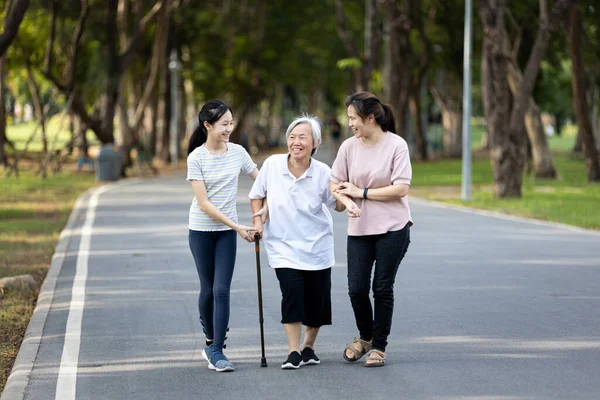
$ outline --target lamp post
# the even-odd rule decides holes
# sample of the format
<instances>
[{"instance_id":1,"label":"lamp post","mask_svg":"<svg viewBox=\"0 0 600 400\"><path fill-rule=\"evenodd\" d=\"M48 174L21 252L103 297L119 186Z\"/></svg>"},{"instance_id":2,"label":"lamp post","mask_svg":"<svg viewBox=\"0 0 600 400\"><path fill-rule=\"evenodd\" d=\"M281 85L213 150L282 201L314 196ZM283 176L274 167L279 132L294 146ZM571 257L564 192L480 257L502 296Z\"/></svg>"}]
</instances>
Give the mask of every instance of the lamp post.
<instances>
[{"instance_id":1,"label":"lamp post","mask_svg":"<svg viewBox=\"0 0 600 400\"><path fill-rule=\"evenodd\" d=\"M179 72L181 69L181 65L177 57L177 51L172 48L170 55L170 60L168 66L170 73L171 106L170 129L170 151L172 164L173 168L178 166L179 152L179 126L178 119L180 103L179 102Z\"/></svg>"},{"instance_id":2,"label":"lamp post","mask_svg":"<svg viewBox=\"0 0 600 400\"><path fill-rule=\"evenodd\" d=\"M471 0L465 0L464 44L463 77L463 112L462 127L463 131L462 140L463 145L462 158L462 200L467 201L471 200L471 170L472 166L471 157L471 128L470 124L471 116L471 59L472 29L471 25L472 19L472 9Z\"/></svg>"}]
</instances>

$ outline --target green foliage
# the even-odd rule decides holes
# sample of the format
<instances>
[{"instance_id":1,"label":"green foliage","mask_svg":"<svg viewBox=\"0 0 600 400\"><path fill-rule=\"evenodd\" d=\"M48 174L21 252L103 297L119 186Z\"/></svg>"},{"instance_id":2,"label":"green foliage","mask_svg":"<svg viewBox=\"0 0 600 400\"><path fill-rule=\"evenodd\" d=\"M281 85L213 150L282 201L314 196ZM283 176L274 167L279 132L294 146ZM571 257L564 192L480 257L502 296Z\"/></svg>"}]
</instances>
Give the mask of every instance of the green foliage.
<instances>
[{"instance_id":1,"label":"green foliage","mask_svg":"<svg viewBox=\"0 0 600 400\"><path fill-rule=\"evenodd\" d=\"M328 93L343 92L345 72L338 69L336 64L345 54L335 31L335 10L332 2L309 1L298 7L284 0L267 1L264 38L260 46L256 37L256 21L242 13L242 7L237 7L225 13L221 4L191 5L182 16L180 32L183 41L189 44L192 61L190 68L185 74L193 80L199 101L228 94L235 103L242 104L246 98L256 103L267 96L275 85L282 84L293 89L301 97L308 94L319 85ZM250 8L259 6L260 0L248 1Z\"/></svg>"},{"instance_id":2,"label":"green foliage","mask_svg":"<svg viewBox=\"0 0 600 400\"><path fill-rule=\"evenodd\" d=\"M362 65L362 63L360 59L356 58L344 58L337 61L337 65L339 69L346 70L354 70L359 69Z\"/></svg>"}]
</instances>

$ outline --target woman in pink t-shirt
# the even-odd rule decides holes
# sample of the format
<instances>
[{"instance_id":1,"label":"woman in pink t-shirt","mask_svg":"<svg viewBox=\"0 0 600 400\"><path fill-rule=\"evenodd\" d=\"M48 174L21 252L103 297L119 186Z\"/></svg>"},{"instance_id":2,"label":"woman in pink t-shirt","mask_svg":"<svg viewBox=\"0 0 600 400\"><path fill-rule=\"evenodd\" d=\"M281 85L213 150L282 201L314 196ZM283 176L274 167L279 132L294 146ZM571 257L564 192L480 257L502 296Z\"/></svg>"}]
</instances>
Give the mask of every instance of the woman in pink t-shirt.
<instances>
[{"instance_id":1,"label":"woman in pink t-shirt","mask_svg":"<svg viewBox=\"0 0 600 400\"><path fill-rule=\"evenodd\" d=\"M395 118L391 109L371 93L361 92L349 96L346 101L349 125L355 136L342 143L332 168L330 188L334 196L346 206L349 215L347 249L349 294L354 312L359 335L344 351L343 358L352 363L368 353L365 367L384 366L387 341L391 328L394 300L393 287L398 268L407 250L410 240L410 227L412 223L407 197L412 175L409 153L407 143L395 133ZM373 264L375 264L373 283L374 311L370 298L370 281Z\"/></svg>"}]
</instances>

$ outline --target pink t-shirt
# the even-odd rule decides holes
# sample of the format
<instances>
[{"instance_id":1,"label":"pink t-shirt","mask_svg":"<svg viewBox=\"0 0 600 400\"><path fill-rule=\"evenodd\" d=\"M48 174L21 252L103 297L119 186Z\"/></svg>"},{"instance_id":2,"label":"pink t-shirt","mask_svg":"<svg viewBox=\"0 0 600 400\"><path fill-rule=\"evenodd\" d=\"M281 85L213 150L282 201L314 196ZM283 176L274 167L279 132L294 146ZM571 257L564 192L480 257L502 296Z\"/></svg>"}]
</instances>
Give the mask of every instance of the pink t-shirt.
<instances>
[{"instance_id":1,"label":"pink t-shirt","mask_svg":"<svg viewBox=\"0 0 600 400\"><path fill-rule=\"evenodd\" d=\"M412 172L407 142L397 135L387 131L386 137L375 145L366 145L361 139L353 137L343 142L332 167L331 180L336 183L343 182L349 182L362 189L366 187L373 189L398 184L411 184ZM408 195L396 200L386 201L365 200L358 198L353 199L362 212L361 217L348 219L348 236L357 236L381 234L391 231L401 230L408 223L412 223L408 200Z\"/></svg>"}]
</instances>

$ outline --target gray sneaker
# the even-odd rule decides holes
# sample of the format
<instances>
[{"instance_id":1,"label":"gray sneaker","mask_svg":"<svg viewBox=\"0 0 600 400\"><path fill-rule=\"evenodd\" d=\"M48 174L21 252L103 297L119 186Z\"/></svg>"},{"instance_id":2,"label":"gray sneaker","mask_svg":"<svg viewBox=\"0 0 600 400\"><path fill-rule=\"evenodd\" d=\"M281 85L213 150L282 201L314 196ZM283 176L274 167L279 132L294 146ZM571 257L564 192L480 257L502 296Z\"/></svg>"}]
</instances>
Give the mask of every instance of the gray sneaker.
<instances>
[{"instance_id":1,"label":"gray sneaker","mask_svg":"<svg viewBox=\"0 0 600 400\"><path fill-rule=\"evenodd\" d=\"M212 365L210 360L213 352L213 349L212 345L208 345L207 347L206 345L202 352L202 357L207 361L209 365L209 369L215 369L210 367L212 366Z\"/></svg>"},{"instance_id":2,"label":"gray sneaker","mask_svg":"<svg viewBox=\"0 0 600 400\"><path fill-rule=\"evenodd\" d=\"M234 367L232 363L226 357L221 350L213 350L210 358L209 365L209 369L214 370L218 372L229 372L234 371Z\"/></svg>"}]
</instances>

